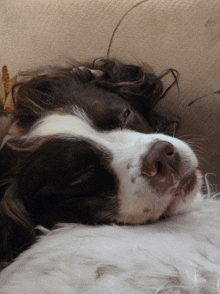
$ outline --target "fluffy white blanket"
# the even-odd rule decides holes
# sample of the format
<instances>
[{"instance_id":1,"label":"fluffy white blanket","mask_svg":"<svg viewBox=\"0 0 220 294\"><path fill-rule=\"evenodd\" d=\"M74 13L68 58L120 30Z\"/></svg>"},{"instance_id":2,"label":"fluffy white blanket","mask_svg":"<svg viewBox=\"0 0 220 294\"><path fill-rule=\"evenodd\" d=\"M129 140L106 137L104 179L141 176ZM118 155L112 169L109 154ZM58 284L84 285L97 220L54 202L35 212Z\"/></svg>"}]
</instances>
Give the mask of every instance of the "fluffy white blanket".
<instances>
[{"instance_id":1,"label":"fluffy white blanket","mask_svg":"<svg viewBox=\"0 0 220 294\"><path fill-rule=\"evenodd\" d=\"M134 294L145 294L152 293L156 294L179 293L185 294L198 293L205 294L220 293L220 201L208 200L203 200L195 207L184 214L146 226L103 226L95 227L79 225L65 225L53 231L49 232L27 251L20 255L16 261L2 271L0 275L0 294L75 294Z\"/></svg>"}]
</instances>

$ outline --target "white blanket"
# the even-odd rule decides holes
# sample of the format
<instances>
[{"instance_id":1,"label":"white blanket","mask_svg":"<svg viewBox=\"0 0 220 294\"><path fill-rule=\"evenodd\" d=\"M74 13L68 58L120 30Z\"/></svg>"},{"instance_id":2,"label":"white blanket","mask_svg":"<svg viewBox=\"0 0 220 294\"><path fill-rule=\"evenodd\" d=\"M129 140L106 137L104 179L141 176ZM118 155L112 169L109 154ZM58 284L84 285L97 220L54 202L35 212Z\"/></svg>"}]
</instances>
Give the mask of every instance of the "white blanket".
<instances>
[{"instance_id":1,"label":"white blanket","mask_svg":"<svg viewBox=\"0 0 220 294\"><path fill-rule=\"evenodd\" d=\"M220 293L220 202L213 200L203 200L195 207L184 214L146 226L100 226L96 227L72 224L66 224L53 231L49 231L31 248L19 256L17 260L0 273L0 294L6 294L75 294L145 294L152 293L156 294L179 293L185 294L198 293L205 294Z\"/></svg>"}]
</instances>

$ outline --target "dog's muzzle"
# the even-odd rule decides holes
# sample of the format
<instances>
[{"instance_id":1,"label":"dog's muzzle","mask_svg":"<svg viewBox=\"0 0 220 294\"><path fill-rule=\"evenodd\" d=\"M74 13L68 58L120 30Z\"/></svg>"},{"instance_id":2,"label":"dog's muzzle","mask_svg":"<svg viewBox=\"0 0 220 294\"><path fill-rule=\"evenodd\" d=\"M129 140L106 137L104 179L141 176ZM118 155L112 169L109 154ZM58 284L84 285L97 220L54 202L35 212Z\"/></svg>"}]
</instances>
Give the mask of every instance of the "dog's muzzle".
<instances>
[{"instance_id":1,"label":"dog's muzzle","mask_svg":"<svg viewBox=\"0 0 220 294\"><path fill-rule=\"evenodd\" d=\"M187 194L193 189L196 183L196 169L192 166L190 162L182 158L179 153L176 149L170 142L166 141L156 141L153 145L147 155L144 157L141 171L143 176L147 178L152 188L156 190L160 195L162 195L172 188L178 187L178 191L185 192ZM181 188L179 187L181 183Z\"/></svg>"}]
</instances>

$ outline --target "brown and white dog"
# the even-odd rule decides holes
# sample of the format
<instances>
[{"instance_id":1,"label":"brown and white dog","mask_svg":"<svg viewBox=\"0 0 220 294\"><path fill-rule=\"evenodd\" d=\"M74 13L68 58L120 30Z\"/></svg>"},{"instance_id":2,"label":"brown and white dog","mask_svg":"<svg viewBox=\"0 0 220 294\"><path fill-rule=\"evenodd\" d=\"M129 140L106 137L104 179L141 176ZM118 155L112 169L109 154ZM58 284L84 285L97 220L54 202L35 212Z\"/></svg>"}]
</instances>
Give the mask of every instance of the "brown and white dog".
<instances>
[{"instance_id":1,"label":"brown and white dog","mask_svg":"<svg viewBox=\"0 0 220 294\"><path fill-rule=\"evenodd\" d=\"M51 69L48 73L38 74L13 86L14 110L10 118L3 118L1 151L0 155L1 173L0 201L0 261L10 260L20 252L35 242L35 226L40 225L50 228L59 223L105 224L109 223L124 224L147 224L182 212L201 188L201 177L196 156L187 144L173 137L159 133L164 122L163 118L155 112L154 107L162 97L163 89L161 79L138 66L126 65L115 60L106 60L87 65L75 65L68 68Z\"/></svg>"}]
</instances>

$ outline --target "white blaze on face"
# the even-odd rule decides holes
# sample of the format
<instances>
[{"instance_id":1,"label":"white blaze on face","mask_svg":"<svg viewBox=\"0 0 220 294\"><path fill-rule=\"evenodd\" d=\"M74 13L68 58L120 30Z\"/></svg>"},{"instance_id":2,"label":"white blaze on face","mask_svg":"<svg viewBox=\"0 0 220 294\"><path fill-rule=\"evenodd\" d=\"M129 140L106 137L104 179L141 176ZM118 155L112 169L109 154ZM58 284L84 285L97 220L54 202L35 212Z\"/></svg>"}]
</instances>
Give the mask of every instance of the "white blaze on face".
<instances>
[{"instance_id":1,"label":"white blaze on face","mask_svg":"<svg viewBox=\"0 0 220 294\"><path fill-rule=\"evenodd\" d=\"M198 192L201 184L200 175L197 171L197 183L192 191L185 197L175 199L175 195L172 193L172 189L163 195L157 195L150 185L148 178L142 175L141 170L143 157L147 154L154 143L160 140L167 141L174 145L181 158L188 162L192 170L196 169L198 165L197 159L190 147L183 142L175 138L160 134L144 134L129 130L116 130L105 132L98 131L92 127L92 123L83 112L76 108L75 115L50 114L35 125L27 136L27 139L40 136L47 136L59 134L68 137L75 137L89 140L94 142L95 146L99 146L112 154L112 158L111 166L117 176L119 184L119 190L117 196L119 200L119 210L118 214L114 220L124 223L142 224L147 222L156 220L167 211L167 215L171 215L176 213L181 210L181 206L185 203L187 199L191 199ZM178 181L173 184L178 185Z\"/></svg>"}]
</instances>

